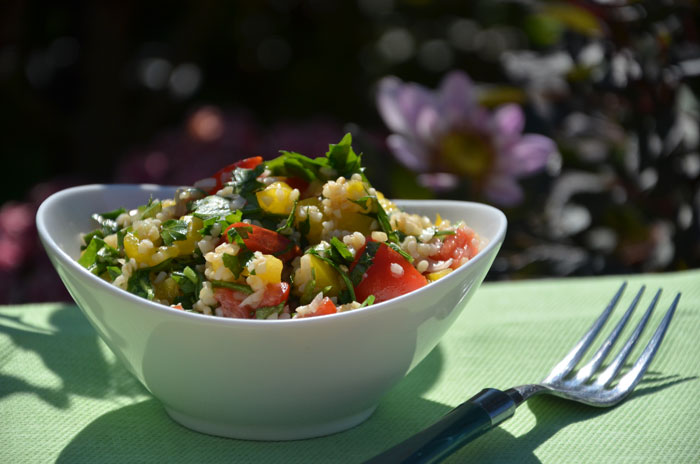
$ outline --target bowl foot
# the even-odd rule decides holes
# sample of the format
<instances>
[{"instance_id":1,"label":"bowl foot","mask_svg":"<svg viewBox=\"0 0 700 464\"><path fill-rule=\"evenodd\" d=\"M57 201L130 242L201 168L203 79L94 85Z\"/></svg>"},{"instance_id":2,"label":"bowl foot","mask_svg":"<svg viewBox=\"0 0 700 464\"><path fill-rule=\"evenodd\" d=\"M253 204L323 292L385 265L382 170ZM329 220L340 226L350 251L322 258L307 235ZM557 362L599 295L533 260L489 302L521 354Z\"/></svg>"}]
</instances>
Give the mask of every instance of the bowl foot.
<instances>
[{"instance_id":1,"label":"bowl foot","mask_svg":"<svg viewBox=\"0 0 700 464\"><path fill-rule=\"evenodd\" d=\"M186 427L195 431L207 434L238 439L267 441L294 440L312 438L331 434L343 431L358 425L370 417L378 405L373 406L356 414L321 423L288 425L284 426L260 425L239 425L217 422L191 416L166 407L166 412L173 420Z\"/></svg>"}]
</instances>

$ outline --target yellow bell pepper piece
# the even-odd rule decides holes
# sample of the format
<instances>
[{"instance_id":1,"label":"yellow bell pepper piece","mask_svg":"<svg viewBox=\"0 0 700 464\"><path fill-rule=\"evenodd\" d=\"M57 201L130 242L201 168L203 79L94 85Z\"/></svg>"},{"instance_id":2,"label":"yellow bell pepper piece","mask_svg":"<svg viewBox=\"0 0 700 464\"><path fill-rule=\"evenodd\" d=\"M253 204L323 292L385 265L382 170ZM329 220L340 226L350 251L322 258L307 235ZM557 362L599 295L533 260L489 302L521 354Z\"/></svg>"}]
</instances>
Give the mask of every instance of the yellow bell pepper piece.
<instances>
[{"instance_id":1,"label":"yellow bell pepper piece","mask_svg":"<svg viewBox=\"0 0 700 464\"><path fill-rule=\"evenodd\" d=\"M256 193L256 197L261 208L268 213L282 215L289 215L292 210L295 201L292 198L292 193L294 189L284 182L279 181L269 185L263 190Z\"/></svg>"}]
</instances>

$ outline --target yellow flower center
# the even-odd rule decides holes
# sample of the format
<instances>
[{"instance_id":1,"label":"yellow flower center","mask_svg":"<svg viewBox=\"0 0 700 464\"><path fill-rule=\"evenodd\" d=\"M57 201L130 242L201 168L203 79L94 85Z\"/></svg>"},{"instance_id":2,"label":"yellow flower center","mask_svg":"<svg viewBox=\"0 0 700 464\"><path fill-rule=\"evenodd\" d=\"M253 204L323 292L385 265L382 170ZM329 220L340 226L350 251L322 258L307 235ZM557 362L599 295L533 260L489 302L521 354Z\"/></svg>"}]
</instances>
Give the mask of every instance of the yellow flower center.
<instances>
[{"instance_id":1,"label":"yellow flower center","mask_svg":"<svg viewBox=\"0 0 700 464\"><path fill-rule=\"evenodd\" d=\"M464 133L457 133L453 132L445 136L442 140L441 148L440 152L442 160L457 174L464 175L474 178L481 178L489 171L493 162L493 153L490 144L483 137L476 134Z\"/></svg>"}]
</instances>

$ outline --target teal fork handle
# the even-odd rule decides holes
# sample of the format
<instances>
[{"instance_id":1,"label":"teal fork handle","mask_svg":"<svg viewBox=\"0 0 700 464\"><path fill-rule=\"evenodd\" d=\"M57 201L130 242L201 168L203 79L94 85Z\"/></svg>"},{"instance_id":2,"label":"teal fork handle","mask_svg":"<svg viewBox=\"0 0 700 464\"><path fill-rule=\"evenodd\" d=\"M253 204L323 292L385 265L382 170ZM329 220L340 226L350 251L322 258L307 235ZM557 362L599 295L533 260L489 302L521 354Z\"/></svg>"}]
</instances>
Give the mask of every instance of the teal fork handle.
<instances>
[{"instance_id":1,"label":"teal fork handle","mask_svg":"<svg viewBox=\"0 0 700 464\"><path fill-rule=\"evenodd\" d=\"M511 396L497 389L484 389L472 398L455 408L434 424L384 452L368 460L364 464L421 463L438 463L457 450L513 415L517 404Z\"/></svg>"}]
</instances>

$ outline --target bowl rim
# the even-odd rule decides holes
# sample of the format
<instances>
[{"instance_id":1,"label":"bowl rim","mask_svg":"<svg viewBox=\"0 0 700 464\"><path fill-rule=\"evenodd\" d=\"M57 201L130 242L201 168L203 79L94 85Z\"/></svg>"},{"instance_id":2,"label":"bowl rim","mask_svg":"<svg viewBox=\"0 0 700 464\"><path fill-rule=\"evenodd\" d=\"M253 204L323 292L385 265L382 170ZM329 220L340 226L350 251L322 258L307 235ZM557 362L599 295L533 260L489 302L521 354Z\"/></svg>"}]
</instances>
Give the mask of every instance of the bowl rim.
<instances>
[{"instance_id":1,"label":"bowl rim","mask_svg":"<svg viewBox=\"0 0 700 464\"><path fill-rule=\"evenodd\" d=\"M75 195L85 195L98 190L129 190L155 193L173 191L184 186L170 186L151 184L88 184L66 188L52 194L41 203L36 213L36 222L38 233L45 247L51 250L52 254L75 272L119 298L124 298L133 303L142 305L149 311L164 311L176 317L191 318L193 322L222 324L249 328L260 327L272 327L296 325L325 324L330 321L361 317L367 314L388 310L393 306L399 305L418 292L423 292L432 286L431 284L387 301L345 312L316 317L269 320L226 318L184 311L154 302L121 289L93 274L83 267L58 245L49 231L46 222L54 205L66 200L66 198ZM499 247L505 238L507 226L507 219L504 213L496 207L478 202L455 200L432 200L392 200L405 207L410 208L414 205L428 206L433 205L457 204L486 211L493 215L497 222L497 229L494 235L477 255L455 271L439 280L445 282L456 279L486 258L494 248Z\"/></svg>"}]
</instances>

